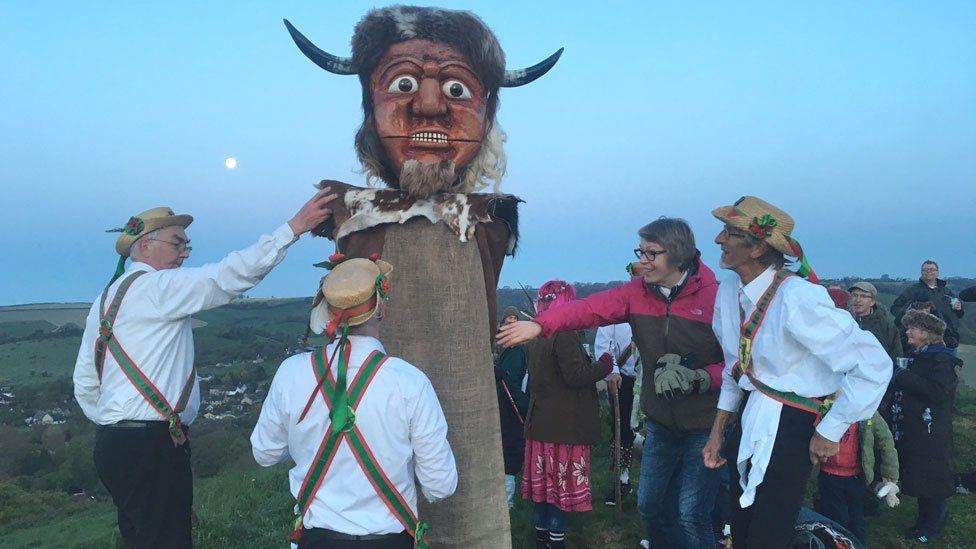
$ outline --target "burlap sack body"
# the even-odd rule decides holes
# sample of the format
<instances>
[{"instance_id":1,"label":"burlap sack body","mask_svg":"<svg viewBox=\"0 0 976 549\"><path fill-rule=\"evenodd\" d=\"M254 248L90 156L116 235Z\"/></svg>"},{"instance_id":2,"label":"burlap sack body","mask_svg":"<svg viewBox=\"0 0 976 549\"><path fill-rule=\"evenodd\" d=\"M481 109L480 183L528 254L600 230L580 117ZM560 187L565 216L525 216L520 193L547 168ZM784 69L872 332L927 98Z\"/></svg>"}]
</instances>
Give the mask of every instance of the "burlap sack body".
<instances>
[{"instance_id":1,"label":"burlap sack body","mask_svg":"<svg viewBox=\"0 0 976 549\"><path fill-rule=\"evenodd\" d=\"M477 242L463 242L442 223L432 224L425 219L415 219L402 224L387 225L382 257L396 266L395 290L391 292L386 319L381 324L381 340L389 354L400 357L424 371L431 381L446 415L449 440L458 465L459 483L455 494L443 502L429 504L419 496L419 517L430 525L431 548L458 547L492 549L507 549L511 547L510 529L505 490L498 410L494 383L484 275Z\"/></svg>"}]
</instances>

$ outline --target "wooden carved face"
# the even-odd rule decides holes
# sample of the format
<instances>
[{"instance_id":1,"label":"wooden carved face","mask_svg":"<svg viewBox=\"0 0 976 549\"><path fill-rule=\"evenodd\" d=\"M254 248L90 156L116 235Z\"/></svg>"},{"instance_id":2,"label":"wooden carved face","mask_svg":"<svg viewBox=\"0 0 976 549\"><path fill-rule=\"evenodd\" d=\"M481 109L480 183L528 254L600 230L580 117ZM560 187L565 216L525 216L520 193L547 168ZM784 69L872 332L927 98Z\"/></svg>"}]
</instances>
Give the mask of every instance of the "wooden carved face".
<instances>
[{"instance_id":1,"label":"wooden carved face","mask_svg":"<svg viewBox=\"0 0 976 549\"><path fill-rule=\"evenodd\" d=\"M459 170L468 164L480 150L485 133L487 91L465 58L454 48L445 44L424 39L413 39L393 44L380 60L371 76L373 111L377 132L394 171L400 173L407 162L413 159L424 165L434 165L452 162L454 170Z\"/></svg>"}]
</instances>

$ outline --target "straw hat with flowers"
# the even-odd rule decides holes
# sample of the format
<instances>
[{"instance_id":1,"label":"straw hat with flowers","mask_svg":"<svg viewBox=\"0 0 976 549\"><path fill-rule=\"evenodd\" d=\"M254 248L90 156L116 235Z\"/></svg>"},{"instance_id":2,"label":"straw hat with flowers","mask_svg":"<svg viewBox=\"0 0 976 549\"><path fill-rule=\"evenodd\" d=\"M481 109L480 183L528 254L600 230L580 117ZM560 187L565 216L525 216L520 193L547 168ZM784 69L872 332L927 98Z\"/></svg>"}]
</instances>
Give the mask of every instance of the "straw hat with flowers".
<instances>
[{"instance_id":1,"label":"straw hat with flowers","mask_svg":"<svg viewBox=\"0 0 976 549\"><path fill-rule=\"evenodd\" d=\"M817 276L810 266L800 244L792 235L795 223L792 217L777 207L756 197L744 196L730 206L723 206L714 210L711 214L727 225L750 235L755 238L766 242L769 246L787 256L794 257L801 263L797 273L815 283L819 282Z\"/></svg>"},{"instance_id":2,"label":"straw hat with flowers","mask_svg":"<svg viewBox=\"0 0 976 549\"><path fill-rule=\"evenodd\" d=\"M129 256L132 245L140 238L156 230L171 226L179 226L186 228L194 221L192 216L183 214L179 215L175 214L171 208L163 206L150 209L131 217L123 227L111 229L105 232L117 232L122 233L117 239L115 247L120 257L112 282L123 274L125 261Z\"/></svg>"},{"instance_id":3,"label":"straw hat with flowers","mask_svg":"<svg viewBox=\"0 0 976 549\"><path fill-rule=\"evenodd\" d=\"M323 266L331 267L331 272L323 278L318 292L314 298L310 321L310 330L318 335L324 332L330 337L334 337L338 329L344 329L365 323L377 313L389 290L390 276L393 269L391 264L378 258L357 258L347 259L341 254L333 254Z\"/></svg>"}]
</instances>

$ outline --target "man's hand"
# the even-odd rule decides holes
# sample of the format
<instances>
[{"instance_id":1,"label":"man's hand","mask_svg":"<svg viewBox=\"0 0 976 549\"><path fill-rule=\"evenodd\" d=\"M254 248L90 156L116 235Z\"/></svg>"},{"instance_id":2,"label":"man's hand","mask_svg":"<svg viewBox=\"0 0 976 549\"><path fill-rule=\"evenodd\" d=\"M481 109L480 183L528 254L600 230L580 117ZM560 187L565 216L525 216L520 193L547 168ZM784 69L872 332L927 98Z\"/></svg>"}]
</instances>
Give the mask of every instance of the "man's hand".
<instances>
[{"instance_id":1,"label":"man's hand","mask_svg":"<svg viewBox=\"0 0 976 549\"><path fill-rule=\"evenodd\" d=\"M621 375L618 373L610 373L605 379L607 386L608 391L610 395L617 395L621 382Z\"/></svg>"},{"instance_id":2,"label":"man's hand","mask_svg":"<svg viewBox=\"0 0 976 549\"><path fill-rule=\"evenodd\" d=\"M288 223L296 237L299 236L311 230L331 218L333 211L327 207L329 203L337 198L338 194L330 194L331 188L325 187L310 199Z\"/></svg>"},{"instance_id":3,"label":"man's hand","mask_svg":"<svg viewBox=\"0 0 976 549\"><path fill-rule=\"evenodd\" d=\"M733 415L731 412L718 408L708 440L702 451L703 460L706 467L713 469L719 468L726 464L726 459L721 456L721 452L724 442L724 437L728 424L733 420Z\"/></svg>"},{"instance_id":4,"label":"man's hand","mask_svg":"<svg viewBox=\"0 0 976 549\"><path fill-rule=\"evenodd\" d=\"M962 310L962 302L958 299L954 298L953 297L951 306L953 310L958 311Z\"/></svg>"},{"instance_id":5,"label":"man's hand","mask_svg":"<svg viewBox=\"0 0 976 549\"><path fill-rule=\"evenodd\" d=\"M496 340L498 344L504 347L512 347L524 343L537 337L542 333L542 326L532 321L518 321L504 325L500 328L496 336Z\"/></svg>"},{"instance_id":6,"label":"man's hand","mask_svg":"<svg viewBox=\"0 0 976 549\"><path fill-rule=\"evenodd\" d=\"M817 465L825 463L827 459L835 455L839 452L839 443L828 440L815 431L809 446L809 455L812 464Z\"/></svg>"},{"instance_id":7,"label":"man's hand","mask_svg":"<svg viewBox=\"0 0 976 549\"><path fill-rule=\"evenodd\" d=\"M707 468L714 469L719 468L726 464L726 459L721 456L721 451L724 441L724 437L721 432L717 433L713 431L710 435L708 440L702 451L704 463Z\"/></svg>"}]
</instances>

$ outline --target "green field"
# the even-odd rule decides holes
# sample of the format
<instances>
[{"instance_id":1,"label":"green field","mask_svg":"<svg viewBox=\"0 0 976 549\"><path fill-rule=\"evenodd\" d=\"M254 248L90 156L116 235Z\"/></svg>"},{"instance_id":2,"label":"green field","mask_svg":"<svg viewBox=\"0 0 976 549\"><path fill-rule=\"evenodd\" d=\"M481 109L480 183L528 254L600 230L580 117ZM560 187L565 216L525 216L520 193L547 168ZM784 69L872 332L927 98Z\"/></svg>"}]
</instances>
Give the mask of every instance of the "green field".
<instances>
[{"instance_id":1,"label":"green field","mask_svg":"<svg viewBox=\"0 0 976 549\"><path fill-rule=\"evenodd\" d=\"M53 448L46 465L35 465L40 470L6 478L0 473L0 547L83 548L115 547L118 543L114 508L95 480L90 460L91 426L76 409L69 425L23 430L33 448ZM286 468L261 469L252 462L248 440L254 416L221 422L199 421L194 425L193 448L195 483L195 548L286 547L284 540L290 527L293 501L287 491ZM251 359L261 350L274 351L293 346L304 333L310 300L244 300L196 316L207 325L194 330L200 371L222 375L254 369ZM635 548L643 533L633 494L619 512L601 504L608 487L606 443L593 450L592 478L595 511L571 516L567 545L576 548ZM13 388L64 379L71 374L80 341L78 336L55 337L49 334L45 339L0 343L0 385ZM962 473L976 473L976 392L962 386L957 404L956 432L957 470ZM883 508L869 519L870 547L909 547L900 534L915 519L915 500L906 496L895 510ZM953 497L947 536L932 547L976 547L976 495ZM518 549L534 547L529 505L519 501L512 513L513 546ZM0 332L12 338L29 336L39 330L52 333L56 323L34 319L0 324ZM976 345L962 345L959 354L967 363L961 374L966 384L976 388ZM88 479L97 502L71 498L67 494L79 479ZM269 359L260 366L270 377L278 366L280 357L261 353ZM0 472L10 449L0 440ZM54 443L68 433L67 452ZM506 299L523 299L518 291L507 294ZM216 362L230 363L227 367L213 368ZM890 301L894 295L883 295L882 301Z\"/></svg>"},{"instance_id":2,"label":"green field","mask_svg":"<svg viewBox=\"0 0 976 549\"><path fill-rule=\"evenodd\" d=\"M194 452L209 452L205 459L223 461L224 471L195 481L195 511L199 519L194 529L195 547L203 549L285 547L284 540L290 527L293 502L289 493L285 465L265 470L253 464L246 438L250 430L246 424L238 424L231 429L214 427L202 429L205 435L194 439ZM79 548L114 547L117 542L114 508L107 500L93 503L75 501L63 494L26 492L12 483L0 481L0 547ZM643 531L633 495L627 498L620 512L602 505L602 498L609 486L606 445L594 449L592 472L594 512L571 515L567 546L575 548L631 549L636 547ZM915 518L915 501L906 496L899 507L892 509L883 508L869 519L870 547L911 547L899 535ZM976 512L975 496L955 496L951 501L949 525L945 539L931 545L940 548L975 546L971 540L976 539L976 522L970 519ZM971 456L976 456L976 391L964 389L959 400L959 416L956 423L957 449L968 458L960 460L959 471L973 471L976 465ZM512 513L513 545L516 549L534 548L529 504L519 501Z\"/></svg>"}]
</instances>

